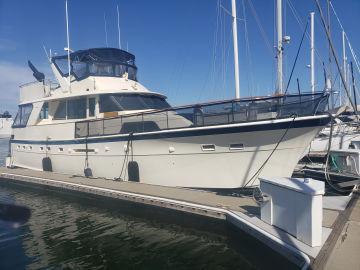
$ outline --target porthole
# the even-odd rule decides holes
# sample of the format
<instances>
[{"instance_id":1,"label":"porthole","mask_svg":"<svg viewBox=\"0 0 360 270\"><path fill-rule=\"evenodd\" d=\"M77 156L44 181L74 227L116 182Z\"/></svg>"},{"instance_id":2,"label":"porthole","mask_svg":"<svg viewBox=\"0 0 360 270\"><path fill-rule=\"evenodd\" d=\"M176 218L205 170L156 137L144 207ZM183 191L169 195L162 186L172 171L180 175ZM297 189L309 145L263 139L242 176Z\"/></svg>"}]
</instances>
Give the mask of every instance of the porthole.
<instances>
[{"instance_id":1,"label":"porthole","mask_svg":"<svg viewBox=\"0 0 360 270\"><path fill-rule=\"evenodd\" d=\"M215 151L215 145L213 144L205 144L207 145L202 145L201 147L203 152L204 151Z\"/></svg>"},{"instance_id":2,"label":"porthole","mask_svg":"<svg viewBox=\"0 0 360 270\"><path fill-rule=\"evenodd\" d=\"M63 147L59 147L58 151L59 149L59 152L63 152L64 150L64 148Z\"/></svg>"},{"instance_id":3,"label":"porthole","mask_svg":"<svg viewBox=\"0 0 360 270\"><path fill-rule=\"evenodd\" d=\"M44 147L42 145L40 148L40 151L44 151Z\"/></svg>"},{"instance_id":4,"label":"porthole","mask_svg":"<svg viewBox=\"0 0 360 270\"><path fill-rule=\"evenodd\" d=\"M52 149L48 146L46 147L47 151L50 151Z\"/></svg>"},{"instance_id":5,"label":"porthole","mask_svg":"<svg viewBox=\"0 0 360 270\"><path fill-rule=\"evenodd\" d=\"M242 150L244 149L244 145L241 143L238 143L234 144L230 144L229 149L229 150L233 151L237 151Z\"/></svg>"}]
</instances>

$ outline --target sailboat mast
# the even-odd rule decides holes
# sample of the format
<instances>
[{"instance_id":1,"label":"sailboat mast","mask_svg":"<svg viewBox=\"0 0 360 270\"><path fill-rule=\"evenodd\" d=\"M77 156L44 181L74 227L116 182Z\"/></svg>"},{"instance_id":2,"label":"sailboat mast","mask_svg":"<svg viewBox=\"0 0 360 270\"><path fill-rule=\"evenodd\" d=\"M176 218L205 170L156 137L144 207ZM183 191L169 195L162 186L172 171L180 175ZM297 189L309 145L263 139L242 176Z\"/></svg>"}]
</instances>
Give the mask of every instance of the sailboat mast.
<instances>
[{"instance_id":1,"label":"sailboat mast","mask_svg":"<svg viewBox=\"0 0 360 270\"><path fill-rule=\"evenodd\" d=\"M348 80L347 75L347 63L346 54L345 39L346 39L345 35L345 31L342 31L342 46L343 66L343 70L345 83L346 85Z\"/></svg>"},{"instance_id":2,"label":"sailboat mast","mask_svg":"<svg viewBox=\"0 0 360 270\"><path fill-rule=\"evenodd\" d=\"M120 50L121 48L121 31L120 27L119 8L117 4L117 21L118 37L118 46Z\"/></svg>"},{"instance_id":3,"label":"sailboat mast","mask_svg":"<svg viewBox=\"0 0 360 270\"><path fill-rule=\"evenodd\" d=\"M282 25L282 0L277 0L277 51L277 93L282 95L283 91L283 46Z\"/></svg>"},{"instance_id":4,"label":"sailboat mast","mask_svg":"<svg viewBox=\"0 0 360 270\"><path fill-rule=\"evenodd\" d=\"M235 82L235 96L238 100L240 97L240 88L239 69L238 50L238 46L237 27L237 21L236 4L236 0L232 0L232 17L233 19L232 24L233 40L234 58L234 62Z\"/></svg>"},{"instance_id":5,"label":"sailboat mast","mask_svg":"<svg viewBox=\"0 0 360 270\"><path fill-rule=\"evenodd\" d=\"M315 48L314 44L315 42L314 23L314 17L315 13L313 12L310 13L311 27L311 90L314 95L315 91Z\"/></svg>"}]
</instances>

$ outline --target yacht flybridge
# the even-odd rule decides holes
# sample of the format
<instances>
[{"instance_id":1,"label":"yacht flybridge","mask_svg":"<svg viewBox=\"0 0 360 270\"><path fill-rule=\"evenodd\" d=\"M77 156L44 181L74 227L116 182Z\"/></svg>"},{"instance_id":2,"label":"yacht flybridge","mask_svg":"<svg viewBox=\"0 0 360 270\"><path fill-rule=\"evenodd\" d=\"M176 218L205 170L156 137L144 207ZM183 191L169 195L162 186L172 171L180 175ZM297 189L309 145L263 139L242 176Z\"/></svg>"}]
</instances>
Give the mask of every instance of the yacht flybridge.
<instances>
[{"instance_id":1,"label":"yacht flybridge","mask_svg":"<svg viewBox=\"0 0 360 270\"><path fill-rule=\"evenodd\" d=\"M327 93L319 93L296 95L279 95L270 97L237 99L178 107L171 107L167 102L165 96L148 90L137 81L137 68L135 64L135 56L123 50L111 48L100 48L72 52L69 57L72 72L67 72L67 56L56 56L51 58L50 65L57 80L56 84L46 82L44 76L29 62L37 81L21 86L19 111L14 121L10 163L14 166L69 174L90 176L160 185L205 188L238 188L243 186L256 184L259 176L275 176L290 177L301 155L315 136L329 121L328 115L324 113L328 98Z\"/></svg>"}]
</instances>

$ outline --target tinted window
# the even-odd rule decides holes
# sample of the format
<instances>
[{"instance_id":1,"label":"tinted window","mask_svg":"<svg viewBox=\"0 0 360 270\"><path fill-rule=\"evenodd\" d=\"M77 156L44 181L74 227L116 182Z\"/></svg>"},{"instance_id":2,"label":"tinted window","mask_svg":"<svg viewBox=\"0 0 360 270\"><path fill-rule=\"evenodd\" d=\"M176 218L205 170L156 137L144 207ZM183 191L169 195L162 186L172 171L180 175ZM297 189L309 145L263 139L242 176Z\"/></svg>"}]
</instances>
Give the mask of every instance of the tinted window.
<instances>
[{"instance_id":1,"label":"tinted window","mask_svg":"<svg viewBox=\"0 0 360 270\"><path fill-rule=\"evenodd\" d=\"M95 116L95 105L96 101L95 103L95 98L89 98L89 116L91 117Z\"/></svg>"},{"instance_id":2,"label":"tinted window","mask_svg":"<svg viewBox=\"0 0 360 270\"><path fill-rule=\"evenodd\" d=\"M58 68L62 74L62 76L68 76L68 60L66 59L58 59L57 61L56 59L56 64Z\"/></svg>"},{"instance_id":3,"label":"tinted window","mask_svg":"<svg viewBox=\"0 0 360 270\"><path fill-rule=\"evenodd\" d=\"M86 118L86 98L82 98L80 99L76 99L68 100L67 109L67 119L77 119Z\"/></svg>"},{"instance_id":4,"label":"tinted window","mask_svg":"<svg viewBox=\"0 0 360 270\"><path fill-rule=\"evenodd\" d=\"M42 107L42 109L41 109L39 118L42 119L48 119L48 102L45 102Z\"/></svg>"},{"instance_id":5,"label":"tinted window","mask_svg":"<svg viewBox=\"0 0 360 270\"><path fill-rule=\"evenodd\" d=\"M19 108L18 112L14 121L13 127L24 127L26 126L32 110L33 106L32 104L26 104L24 105L20 105Z\"/></svg>"},{"instance_id":6,"label":"tinted window","mask_svg":"<svg viewBox=\"0 0 360 270\"><path fill-rule=\"evenodd\" d=\"M166 102L164 98L158 96L150 95L128 94L109 94L105 95L100 95L100 113L107 112L129 110L136 110L157 109L165 109L171 106Z\"/></svg>"},{"instance_id":7,"label":"tinted window","mask_svg":"<svg viewBox=\"0 0 360 270\"><path fill-rule=\"evenodd\" d=\"M54 116L54 119L57 120L66 119L66 101L60 101Z\"/></svg>"},{"instance_id":8,"label":"tinted window","mask_svg":"<svg viewBox=\"0 0 360 270\"><path fill-rule=\"evenodd\" d=\"M72 71L77 78L82 78L87 76L88 75L88 71L87 64L83 62L76 61L75 63L75 61L71 63L72 67Z\"/></svg>"}]
</instances>

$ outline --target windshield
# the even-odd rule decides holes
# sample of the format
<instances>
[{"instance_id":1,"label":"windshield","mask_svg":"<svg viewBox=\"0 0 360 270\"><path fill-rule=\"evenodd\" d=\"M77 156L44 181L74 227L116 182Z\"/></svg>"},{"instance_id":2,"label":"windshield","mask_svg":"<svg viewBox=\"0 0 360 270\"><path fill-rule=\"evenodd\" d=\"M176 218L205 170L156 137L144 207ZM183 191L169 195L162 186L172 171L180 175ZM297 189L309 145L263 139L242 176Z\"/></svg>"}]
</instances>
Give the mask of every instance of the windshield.
<instances>
[{"instance_id":1,"label":"windshield","mask_svg":"<svg viewBox=\"0 0 360 270\"><path fill-rule=\"evenodd\" d=\"M135 64L135 56L127 52L121 50L108 48L103 48L101 49L92 49L75 52L70 55L71 74L74 75L77 80L81 80L86 78L89 76L98 76L121 77L125 77L131 80L137 81L137 68ZM63 77L68 77L68 61L66 56L59 56L57 57L53 57L52 60L56 67Z\"/></svg>"},{"instance_id":2,"label":"windshield","mask_svg":"<svg viewBox=\"0 0 360 270\"><path fill-rule=\"evenodd\" d=\"M166 102L165 98L159 96L153 95L128 94L127 94L106 94L100 96L100 112L102 113L107 112L118 111L133 110L162 109L170 108L170 105Z\"/></svg>"}]
</instances>

